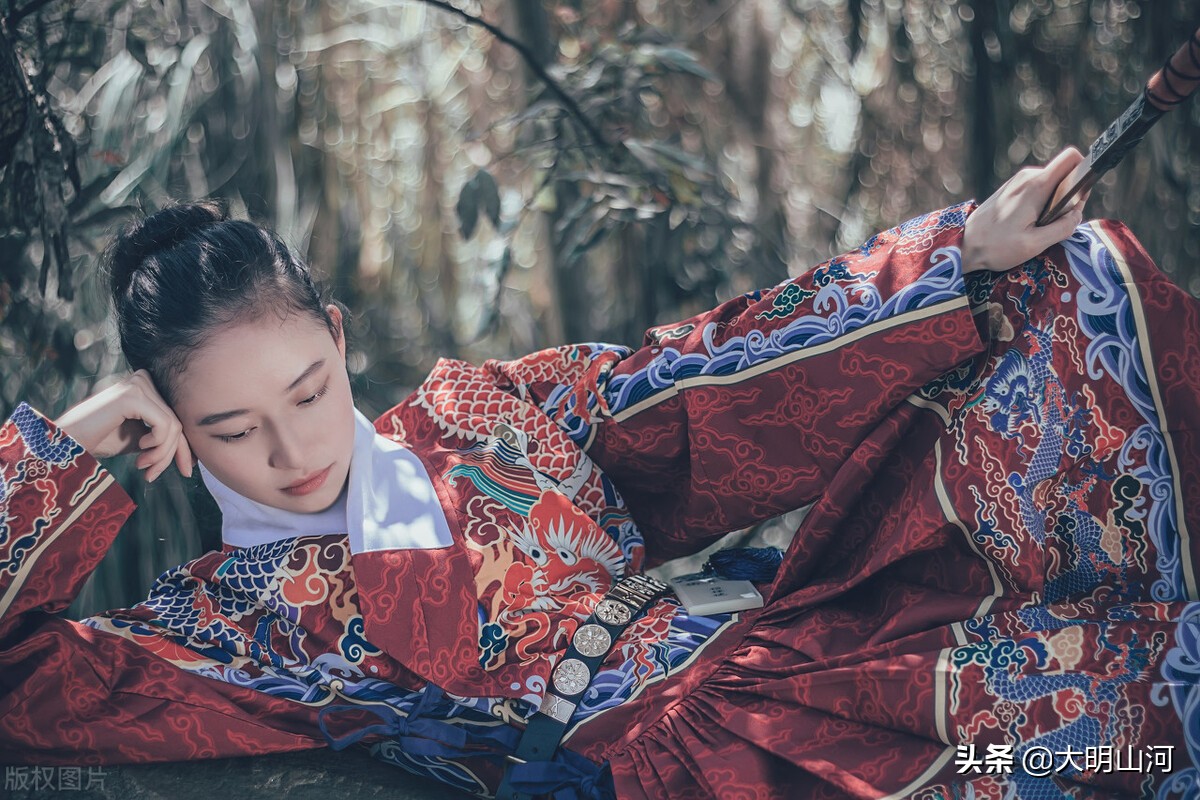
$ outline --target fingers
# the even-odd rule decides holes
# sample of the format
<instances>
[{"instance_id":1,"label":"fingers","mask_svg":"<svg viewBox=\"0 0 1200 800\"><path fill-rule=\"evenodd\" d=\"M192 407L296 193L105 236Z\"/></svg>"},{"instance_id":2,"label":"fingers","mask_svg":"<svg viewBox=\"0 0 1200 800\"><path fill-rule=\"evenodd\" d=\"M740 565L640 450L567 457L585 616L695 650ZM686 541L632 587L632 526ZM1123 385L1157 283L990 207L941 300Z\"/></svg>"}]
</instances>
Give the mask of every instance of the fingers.
<instances>
[{"instance_id":1,"label":"fingers","mask_svg":"<svg viewBox=\"0 0 1200 800\"><path fill-rule=\"evenodd\" d=\"M1093 188L1089 188L1077 195L1071 202L1069 209L1060 217L1047 227L1047 233L1054 238L1052 242L1057 242L1070 236L1076 227L1082 223L1084 209Z\"/></svg>"},{"instance_id":2,"label":"fingers","mask_svg":"<svg viewBox=\"0 0 1200 800\"><path fill-rule=\"evenodd\" d=\"M151 430L137 442L141 452L135 462L138 469L145 469L146 480L151 483L168 468L173 460L179 465L180 473L191 475L191 450L182 432L182 425L154 387L152 381L143 369L131 376L130 383L135 393L134 407L130 409L130 416L139 419Z\"/></svg>"},{"instance_id":3,"label":"fingers","mask_svg":"<svg viewBox=\"0 0 1200 800\"><path fill-rule=\"evenodd\" d=\"M1055 189L1083 163L1085 156L1077 148L1069 147L1059 153L1044 167L1025 167L1016 173L978 207L968 220L963 239L964 270L969 271L981 270L1004 271L1024 262L1053 245L1069 237L1082 221L1083 206L1089 193L1082 193L1067 212L1048 225L1039 228L1036 221Z\"/></svg>"},{"instance_id":4,"label":"fingers","mask_svg":"<svg viewBox=\"0 0 1200 800\"><path fill-rule=\"evenodd\" d=\"M180 421L158 392L147 370L139 370L87 398L58 419L62 427L89 452L99 458L136 453L135 465L151 483L176 460L183 474L192 475L194 458Z\"/></svg>"},{"instance_id":5,"label":"fingers","mask_svg":"<svg viewBox=\"0 0 1200 800\"><path fill-rule=\"evenodd\" d=\"M1041 170L1034 180L1038 193L1045 196L1039 199L1039 209L1045 205L1064 181L1068 180L1076 168L1084 159L1084 155L1077 149L1073 147L1068 147L1055 156L1056 157ZM1077 197L1072 205L1072 211L1076 208L1082 208L1082 204ZM1071 216L1069 211L1066 216Z\"/></svg>"},{"instance_id":6,"label":"fingers","mask_svg":"<svg viewBox=\"0 0 1200 800\"><path fill-rule=\"evenodd\" d=\"M1052 223L1044 228L1048 240L1047 247L1059 242L1071 236L1076 228L1082 223L1083 215L1082 211L1083 207L1082 203L1076 203L1072 208Z\"/></svg>"},{"instance_id":7,"label":"fingers","mask_svg":"<svg viewBox=\"0 0 1200 800\"><path fill-rule=\"evenodd\" d=\"M178 444L175 455L175 462L180 473L190 477L192 475L193 463L193 459L190 447L185 436L181 433L178 439Z\"/></svg>"},{"instance_id":8,"label":"fingers","mask_svg":"<svg viewBox=\"0 0 1200 800\"><path fill-rule=\"evenodd\" d=\"M146 470L145 475L148 482L152 482L168 467L175 456L179 436L178 423L157 413L151 412L141 417L143 422L153 430L139 442L143 449L135 462L138 468Z\"/></svg>"},{"instance_id":9,"label":"fingers","mask_svg":"<svg viewBox=\"0 0 1200 800\"><path fill-rule=\"evenodd\" d=\"M163 424L154 426L154 430L138 441L142 451L137 460L138 469L156 467L147 471L147 480L151 482L165 471L173 460L182 475L192 476L194 461L190 446L178 422L167 421Z\"/></svg>"},{"instance_id":10,"label":"fingers","mask_svg":"<svg viewBox=\"0 0 1200 800\"><path fill-rule=\"evenodd\" d=\"M1084 156L1077 148L1071 146L1058 153L1042 170L1039 177L1042 181L1055 186L1070 174L1073 169L1083 160Z\"/></svg>"}]
</instances>

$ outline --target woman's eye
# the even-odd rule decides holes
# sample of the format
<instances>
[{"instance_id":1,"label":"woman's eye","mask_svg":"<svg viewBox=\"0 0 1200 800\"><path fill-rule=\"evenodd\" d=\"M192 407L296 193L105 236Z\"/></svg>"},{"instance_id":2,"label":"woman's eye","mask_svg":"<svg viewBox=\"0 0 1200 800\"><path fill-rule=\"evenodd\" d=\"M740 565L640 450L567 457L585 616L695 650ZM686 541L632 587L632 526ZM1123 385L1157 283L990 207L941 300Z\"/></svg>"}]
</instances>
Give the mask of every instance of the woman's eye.
<instances>
[{"instance_id":1,"label":"woman's eye","mask_svg":"<svg viewBox=\"0 0 1200 800\"><path fill-rule=\"evenodd\" d=\"M328 391L328 383L312 396L300 402L300 405L311 405Z\"/></svg>"},{"instance_id":2,"label":"woman's eye","mask_svg":"<svg viewBox=\"0 0 1200 800\"><path fill-rule=\"evenodd\" d=\"M248 436L250 429L237 434L231 435L217 435L217 438L223 441L228 442L240 441Z\"/></svg>"}]
</instances>

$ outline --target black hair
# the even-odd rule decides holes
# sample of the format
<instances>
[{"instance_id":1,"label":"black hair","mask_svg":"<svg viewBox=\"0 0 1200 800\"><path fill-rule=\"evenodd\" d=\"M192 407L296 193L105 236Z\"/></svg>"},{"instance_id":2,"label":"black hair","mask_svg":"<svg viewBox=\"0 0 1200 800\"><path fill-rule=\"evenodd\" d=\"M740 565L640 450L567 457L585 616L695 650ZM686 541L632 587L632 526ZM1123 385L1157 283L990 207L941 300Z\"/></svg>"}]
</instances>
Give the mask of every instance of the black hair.
<instances>
[{"instance_id":1,"label":"black hair","mask_svg":"<svg viewBox=\"0 0 1200 800\"><path fill-rule=\"evenodd\" d=\"M338 337L338 329L326 308L325 289L311 277L309 267L272 231L251 221L231 219L223 203L209 200L174 204L123 227L106 252L109 286L115 310L121 347L132 370L147 369L167 404L174 406L177 379L185 370L189 353L204 343L214 329L273 312L284 318L292 311L303 313L326 326L332 336ZM348 310L340 303L332 301L348 320Z\"/></svg>"}]
</instances>

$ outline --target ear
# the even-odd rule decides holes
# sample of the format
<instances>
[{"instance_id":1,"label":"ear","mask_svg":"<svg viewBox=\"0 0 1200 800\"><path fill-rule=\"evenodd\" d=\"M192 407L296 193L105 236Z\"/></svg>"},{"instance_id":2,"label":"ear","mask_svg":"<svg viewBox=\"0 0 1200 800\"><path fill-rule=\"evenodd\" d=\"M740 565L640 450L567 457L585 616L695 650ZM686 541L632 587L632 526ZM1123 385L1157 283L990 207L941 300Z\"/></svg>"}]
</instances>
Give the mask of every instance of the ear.
<instances>
[{"instance_id":1,"label":"ear","mask_svg":"<svg viewBox=\"0 0 1200 800\"><path fill-rule=\"evenodd\" d=\"M346 357L346 346L342 314L339 308L333 304L329 304L325 307L337 330L336 337L336 342L340 356L344 361Z\"/></svg>"}]
</instances>

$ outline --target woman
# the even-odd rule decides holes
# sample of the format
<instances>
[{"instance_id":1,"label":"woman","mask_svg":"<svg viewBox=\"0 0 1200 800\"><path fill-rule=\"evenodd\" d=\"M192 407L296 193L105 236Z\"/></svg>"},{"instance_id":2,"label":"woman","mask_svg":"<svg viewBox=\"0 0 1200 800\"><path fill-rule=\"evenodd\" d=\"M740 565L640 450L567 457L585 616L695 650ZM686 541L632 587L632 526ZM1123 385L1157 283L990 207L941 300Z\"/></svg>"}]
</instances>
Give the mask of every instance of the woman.
<instances>
[{"instance_id":1,"label":"woman","mask_svg":"<svg viewBox=\"0 0 1200 800\"><path fill-rule=\"evenodd\" d=\"M201 204L167 209L126 230L111 252L113 290L123 349L134 374L49 421L23 403L0 433L0 642L0 752L16 763L114 763L233 756L368 742L376 756L476 794L649 797L932 797L1187 796L1196 774L1192 740L1196 579L1187 531L1200 525L1200 496L1179 477L1200 466L1196 436L1200 326L1196 302L1168 282L1118 222L1082 223L1080 210L1041 230L1032 221L1057 183L1083 156L1071 148L1042 169L1024 169L981 205L966 202L898 226L801 276L672 326L651 328L640 350L588 343L477 366L442 359L412 395L371 423L352 406L340 308L323 304L307 272L270 233ZM143 603L72 622L58 618L134 507L95 458L132 451L151 482L173 463L188 475L195 463L223 511L223 547L163 574ZM690 617L671 596L619 594L645 566L698 550L727 531L813 503L756 611Z\"/></svg>"}]
</instances>

